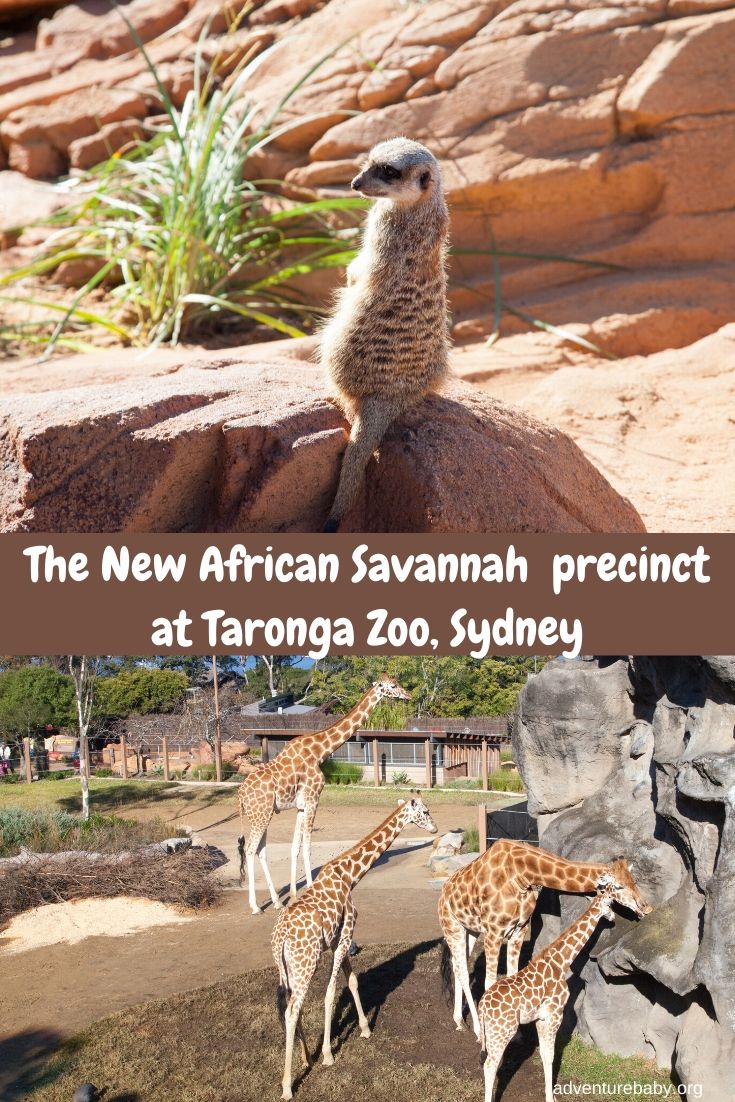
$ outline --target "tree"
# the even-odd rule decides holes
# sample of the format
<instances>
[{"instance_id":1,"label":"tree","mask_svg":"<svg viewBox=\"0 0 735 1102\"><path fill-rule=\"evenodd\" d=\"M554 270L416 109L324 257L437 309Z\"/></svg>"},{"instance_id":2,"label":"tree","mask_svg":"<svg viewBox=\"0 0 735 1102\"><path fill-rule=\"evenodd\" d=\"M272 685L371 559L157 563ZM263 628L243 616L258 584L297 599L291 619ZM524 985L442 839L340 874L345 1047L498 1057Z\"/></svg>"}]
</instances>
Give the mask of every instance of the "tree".
<instances>
[{"instance_id":1,"label":"tree","mask_svg":"<svg viewBox=\"0 0 735 1102\"><path fill-rule=\"evenodd\" d=\"M97 678L102 661L101 657L79 656L68 656L69 669L74 685L77 720L79 739L80 776L82 795L82 818L87 821L90 815L89 798L89 755L88 734L94 710L94 701Z\"/></svg>"},{"instance_id":2,"label":"tree","mask_svg":"<svg viewBox=\"0 0 735 1102\"><path fill-rule=\"evenodd\" d=\"M368 685L378 679L383 668L411 693L411 699L405 707L405 716L458 717L472 715L507 715L513 710L518 695L534 665L534 659L523 657L493 657L478 661L467 656L402 656L385 658L377 657L340 656L326 658L314 673L307 697L309 703L322 704L337 702L341 711L351 708L365 691ZM380 723L382 705L374 714L375 723ZM394 723L398 714L393 706L389 716Z\"/></svg>"},{"instance_id":3,"label":"tree","mask_svg":"<svg viewBox=\"0 0 735 1102\"><path fill-rule=\"evenodd\" d=\"M188 683L187 677L183 672L170 669L138 668L130 670L122 670L113 677L101 677L97 685L95 709L95 716L126 716L134 712L141 715L155 713L170 713L180 706L185 696Z\"/></svg>"},{"instance_id":4,"label":"tree","mask_svg":"<svg viewBox=\"0 0 735 1102\"><path fill-rule=\"evenodd\" d=\"M74 721L73 688L70 678L47 666L29 664L0 673L0 732L10 741L19 741L26 737L35 738L41 729L48 725L64 726Z\"/></svg>"}]
</instances>

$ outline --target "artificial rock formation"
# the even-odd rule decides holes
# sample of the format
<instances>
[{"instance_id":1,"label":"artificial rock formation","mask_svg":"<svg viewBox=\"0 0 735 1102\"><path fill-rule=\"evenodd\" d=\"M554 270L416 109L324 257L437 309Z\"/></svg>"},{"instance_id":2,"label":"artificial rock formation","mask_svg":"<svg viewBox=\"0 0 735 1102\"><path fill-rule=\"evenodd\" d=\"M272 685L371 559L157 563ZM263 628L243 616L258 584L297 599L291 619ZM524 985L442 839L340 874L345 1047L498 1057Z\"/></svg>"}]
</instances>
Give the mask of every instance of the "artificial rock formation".
<instances>
[{"instance_id":1,"label":"artificial rock formation","mask_svg":"<svg viewBox=\"0 0 735 1102\"><path fill-rule=\"evenodd\" d=\"M572 1021L583 1037L606 1051L652 1056L661 1067L672 1068L684 1084L703 1084L705 1102L730 1102L735 1076L735 657L655 658L555 660L530 681L521 695L513 736L514 756L529 791L529 811L538 817L541 845L568 858L602 861L625 853L654 912L638 923L621 914L600 934L581 970ZM583 904L577 897L562 897L556 916L550 905L541 938L548 941L578 913Z\"/></svg>"},{"instance_id":2,"label":"artificial rock formation","mask_svg":"<svg viewBox=\"0 0 735 1102\"><path fill-rule=\"evenodd\" d=\"M278 43L264 59L248 92L266 114L323 58L323 62L282 109L278 138L248 166L254 177L285 178L294 192L343 190L369 147L401 133L425 142L440 159L452 215L454 320L468 333L490 329L495 288L490 246L509 252L501 261L504 299L528 314L576 329L618 356L687 345L733 319L731 287L735 273L735 219L728 171L735 147L735 101L730 65L735 42L735 0L579 0L563 5L540 0L438 0L431 4L354 0L259 0L227 39L228 15L238 8L221 0L130 0L123 8L176 104L191 86L192 60L199 34L208 27L207 59L225 47L229 65ZM82 166L128 142L161 108L158 90L119 13L105 0L86 0L83 8L69 4L0 45L0 166L46 179ZM539 259L538 254L601 261L620 266L607 269ZM505 330L528 324L506 314Z\"/></svg>"},{"instance_id":3,"label":"artificial rock formation","mask_svg":"<svg viewBox=\"0 0 735 1102\"><path fill-rule=\"evenodd\" d=\"M320 373L313 364L275 358L267 362L247 362L248 350L244 354L184 355L162 376L132 379L119 383L13 396L5 401L0 422L0 531L319 531L334 493L348 425L326 399ZM607 483L568 437L464 384L454 383L440 396L429 397L393 426L368 470L363 492L341 528L345 531L641 532L644 526L634 508ZM137 352L116 355L135 369Z\"/></svg>"}]
</instances>

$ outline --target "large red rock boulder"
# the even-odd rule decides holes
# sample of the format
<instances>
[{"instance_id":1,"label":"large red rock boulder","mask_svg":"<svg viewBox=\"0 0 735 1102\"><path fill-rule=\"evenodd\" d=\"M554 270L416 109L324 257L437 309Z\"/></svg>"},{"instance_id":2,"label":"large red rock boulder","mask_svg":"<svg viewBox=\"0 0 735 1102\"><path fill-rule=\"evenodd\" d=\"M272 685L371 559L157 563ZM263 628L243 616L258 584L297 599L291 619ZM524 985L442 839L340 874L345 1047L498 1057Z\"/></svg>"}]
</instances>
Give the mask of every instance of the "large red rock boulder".
<instances>
[{"instance_id":1,"label":"large red rock boulder","mask_svg":"<svg viewBox=\"0 0 735 1102\"><path fill-rule=\"evenodd\" d=\"M259 364L221 355L202 357L166 375L116 384L12 396L4 404L0 433L0 528L5 531L319 531L335 491L347 425L325 397L319 373L312 366L286 359ZM463 384L455 381L443 395L428 398L392 428L370 465L362 495L343 526L344 531L527 532L642 532L644 524L631 504L612 489L568 436Z\"/></svg>"}]
</instances>

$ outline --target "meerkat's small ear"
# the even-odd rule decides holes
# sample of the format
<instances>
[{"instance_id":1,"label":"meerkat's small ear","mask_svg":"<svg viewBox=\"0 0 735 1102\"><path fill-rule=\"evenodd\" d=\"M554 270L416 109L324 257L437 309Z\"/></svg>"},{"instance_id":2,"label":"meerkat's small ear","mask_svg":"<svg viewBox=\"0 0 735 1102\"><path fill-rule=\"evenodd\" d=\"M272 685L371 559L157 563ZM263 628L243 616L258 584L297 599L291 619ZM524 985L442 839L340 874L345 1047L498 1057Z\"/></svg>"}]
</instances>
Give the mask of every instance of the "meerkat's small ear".
<instances>
[{"instance_id":1,"label":"meerkat's small ear","mask_svg":"<svg viewBox=\"0 0 735 1102\"><path fill-rule=\"evenodd\" d=\"M431 180L431 173L427 170L420 175L419 180L420 185L423 191L427 189Z\"/></svg>"}]
</instances>

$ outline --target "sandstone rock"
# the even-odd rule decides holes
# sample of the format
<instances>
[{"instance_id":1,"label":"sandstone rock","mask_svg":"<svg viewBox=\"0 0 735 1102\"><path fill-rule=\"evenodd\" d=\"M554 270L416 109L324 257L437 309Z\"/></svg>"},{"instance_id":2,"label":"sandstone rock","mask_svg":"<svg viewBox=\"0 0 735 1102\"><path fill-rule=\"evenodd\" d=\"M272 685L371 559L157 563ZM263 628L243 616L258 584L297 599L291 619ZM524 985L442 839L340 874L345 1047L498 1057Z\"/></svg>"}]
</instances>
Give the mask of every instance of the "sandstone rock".
<instances>
[{"instance_id":1,"label":"sandstone rock","mask_svg":"<svg viewBox=\"0 0 735 1102\"><path fill-rule=\"evenodd\" d=\"M0 175L0 239L4 240L6 248L14 239L20 222L36 222L48 217L56 210L63 206L66 200L52 185L32 179L21 173L12 171L2 171Z\"/></svg>"},{"instance_id":2,"label":"sandstone rock","mask_svg":"<svg viewBox=\"0 0 735 1102\"><path fill-rule=\"evenodd\" d=\"M728 682L733 660L715 656L707 658L630 658L612 663L620 679L625 671L634 722L621 734L620 710L610 707L610 659L589 660L570 676L566 666L551 662L522 692L513 743L529 793L529 805L537 810L541 846L573 858L603 860L614 852L628 853L636 880L655 909L638 923L617 919L614 927L601 932L583 965L571 1016L582 1036L604 1050L624 1054L654 1055L660 1066L673 1067L683 1084L700 1084L708 1102L725 1102L731 1096L735 1055L735 744L733 733L734 686ZM576 761L592 759L597 785L578 806L578 771L559 768L569 753L568 741L551 737L572 711L573 723L587 705L598 710L598 700L605 701L597 724L577 733ZM560 917L546 916L539 946L567 924L580 905L576 897L560 897ZM547 774L557 779L554 788L547 785Z\"/></svg>"},{"instance_id":3,"label":"sandstone rock","mask_svg":"<svg viewBox=\"0 0 735 1102\"><path fill-rule=\"evenodd\" d=\"M440 837L434 847L434 856L451 856L459 853L461 849L464 839L464 831L457 831L455 832L449 832Z\"/></svg>"},{"instance_id":4,"label":"sandstone rock","mask_svg":"<svg viewBox=\"0 0 735 1102\"><path fill-rule=\"evenodd\" d=\"M64 162L59 152L49 141L41 140L33 140L26 143L10 142L8 152L8 164L11 170L24 174L32 179L41 180L50 180L58 177L64 171Z\"/></svg>"},{"instance_id":5,"label":"sandstone rock","mask_svg":"<svg viewBox=\"0 0 735 1102\"><path fill-rule=\"evenodd\" d=\"M286 531L319 529L329 506L345 441L344 421L324 398L318 373L284 361L261 366L229 360L221 355L195 361L172 375L108 388L96 387L11 398L4 409L2 526L8 530L179 530ZM566 438L477 394L476 390L455 384L443 396L429 398L390 430L377 460L371 461L364 490L343 528L348 531L624 531L641 531L640 521L631 505L615 495Z\"/></svg>"},{"instance_id":6,"label":"sandstone rock","mask_svg":"<svg viewBox=\"0 0 735 1102\"><path fill-rule=\"evenodd\" d=\"M394 102L402 97L412 83L411 76L408 71L400 69L379 69L373 71L362 83L358 92L358 102L361 110L369 110Z\"/></svg>"},{"instance_id":7,"label":"sandstone rock","mask_svg":"<svg viewBox=\"0 0 735 1102\"><path fill-rule=\"evenodd\" d=\"M72 140L67 148L71 167L82 169L88 169L100 163L129 143L143 137L143 127L138 119L127 119L119 122L112 122L100 127L98 132Z\"/></svg>"},{"instance_id":8,"label":"sandstone rock","mask_svg":"<svg viewBox=\"0 0 735 1102\"><path fill-rule=\"evenodd\" d=\"M138 93L121 89L97 90L91 95L87 92L78 92L61 98L53 104L43 107L22 108L10 113L0 125L0 135L4 141L26 145L33 142L50 142L60 153L65 153L72 141L96 133L102 125L132 118L143 118L147 111L146 100Z\"/></svg>"}]
</instances>

